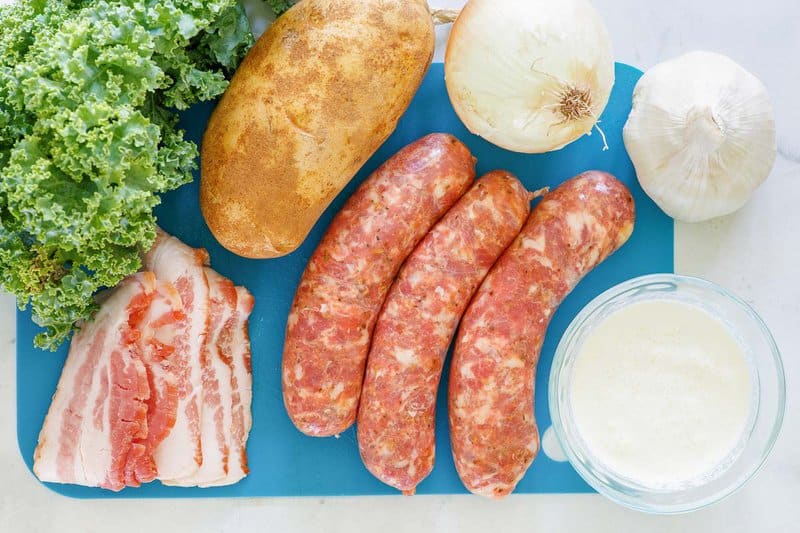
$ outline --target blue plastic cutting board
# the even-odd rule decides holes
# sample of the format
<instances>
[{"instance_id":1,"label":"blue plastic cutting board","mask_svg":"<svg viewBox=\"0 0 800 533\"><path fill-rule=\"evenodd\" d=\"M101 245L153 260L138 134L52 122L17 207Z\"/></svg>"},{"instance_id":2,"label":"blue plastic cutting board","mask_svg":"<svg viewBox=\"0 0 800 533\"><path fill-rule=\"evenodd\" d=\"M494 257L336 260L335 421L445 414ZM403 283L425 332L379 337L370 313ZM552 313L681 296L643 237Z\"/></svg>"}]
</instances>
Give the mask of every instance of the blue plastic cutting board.
<instances>
[{"instance_id":1,"label":"blue plastic cutting board","mask_svg":"<svg viewBox=\"0 0 800 533\"><path fill-rule=\"evenodd\" d=\"M160 226L193 247L204 247L210 252L213 268L253 292L257 302L250 323L253 358L253 426L248 447L251 475L232 487L205 489L164 487L157 482L118 493L69 485L45 484L60 494L83 498L265 496L399 494L395 490L375 480L362 465L352 427L339 438L320 439L303 436L291 424L285 412L281 396L280 367L285 324L293 294L306 263L329 222L358 184L401 147L430 132L450 132L466 143L478 159L478 174L502 167L516 174L530 190L556 185L582 171L593 168L611 172L630 187L636 200L637 216L635 232L624 247L585 278L554 315L541 353L536 382L536 416L541 432L550 426L547 398L547 382L554 350L568 323L589 300L612 285L642 274L673 271L673 222L646 197L639 186L622 142L622 129L631 107L632 91L642 72L618 63L614 91L600 122L610 149L603 152L601 137L594 133L557 152L541 155L523 155L502 150L468 133L452 109L445 89L442 64L434 64L396 131L327 210L302 247L288 257L269 260L248 260L232 255L217 244L204 223L198 207L198 180L167 195L157 211ZM67 353L67 345L54 354L33 349L32 342L38 330L27 311L17 315L18 444L26 464L31 468L38 435ZM515 492L522 493L563 493L592 491L567 463L553 462L541 452ZM440 394L437 415L437 452L434 472L417 488L419 493L466 493L457 476L450 451L446 412L446 394ZM199 104L184 115L183 124L189 138L199 142L212 106ZM440 391L446 391L448 370L446 366Z\"/></svg>"}]
</instances>

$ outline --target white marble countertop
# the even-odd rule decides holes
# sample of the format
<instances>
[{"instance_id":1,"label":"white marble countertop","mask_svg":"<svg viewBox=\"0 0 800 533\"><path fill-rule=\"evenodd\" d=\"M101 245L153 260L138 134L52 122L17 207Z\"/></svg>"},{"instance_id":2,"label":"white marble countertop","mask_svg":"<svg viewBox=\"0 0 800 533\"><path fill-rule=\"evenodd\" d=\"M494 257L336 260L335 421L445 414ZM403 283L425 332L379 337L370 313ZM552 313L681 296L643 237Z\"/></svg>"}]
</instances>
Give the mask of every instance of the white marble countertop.
<instances>
[{"instance_id":1,"label":"white marble countertop","mask_svg":"<svg viewBox=\"0 0 800 533\"><path fill-rule=\"evenodd\" d=\"M800 3L796 0L664 0L593 0L610 29L618 60L644 68L692 49L709 49L727 54L760 77L767 84L777 111L780 155L771 176L745 208L732 216L698 225L676 225L676 271L713 280L740 294L762 314L783 353L789 389L787 412L783 432L764 469L740 492L711 508L683 516L651 516L623 509L596 495L515 495L499 503L471 496L442 496L282 499L128 501L84 501L68 499L51 492L34 479L21 460L16 442L14 303L8 295L0 295L0 367L0 532L116 532L162 531L223 532L258 530L285 532L321 530L328 532L375 531L548 531L751 532L800 532L800 404L794 391L800 384L800 284L797 280L797 266L800 262L800 119L800 30ZM459 7L464 0L439 0L435 7ZM439 61L446 30L440 30Z\"/></svg>"}]
</instances>

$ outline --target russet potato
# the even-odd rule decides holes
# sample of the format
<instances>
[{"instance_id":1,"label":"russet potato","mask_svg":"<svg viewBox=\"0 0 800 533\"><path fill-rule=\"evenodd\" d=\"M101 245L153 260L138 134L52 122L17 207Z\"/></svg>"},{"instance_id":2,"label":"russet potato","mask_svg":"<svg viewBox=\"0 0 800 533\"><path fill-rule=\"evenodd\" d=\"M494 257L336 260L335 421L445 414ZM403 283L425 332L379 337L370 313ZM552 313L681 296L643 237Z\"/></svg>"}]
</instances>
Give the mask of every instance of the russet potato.
<instances>
[{"instance_id":1,"label":"russet potato","mask_svg":"<svg viewBox=\"0 0 800 533\"><path fill-rule=\"evenodd\" d=\"M239 255L252 258L269 258L285 255L299 247L324 210L395 128L418 88L431 62L435 41L433 23L425 0L303 0L278 19L256 43L239 68L209 121L202 143L200 208L210 229L222 246Z\"/></svg>"}]
</instances>

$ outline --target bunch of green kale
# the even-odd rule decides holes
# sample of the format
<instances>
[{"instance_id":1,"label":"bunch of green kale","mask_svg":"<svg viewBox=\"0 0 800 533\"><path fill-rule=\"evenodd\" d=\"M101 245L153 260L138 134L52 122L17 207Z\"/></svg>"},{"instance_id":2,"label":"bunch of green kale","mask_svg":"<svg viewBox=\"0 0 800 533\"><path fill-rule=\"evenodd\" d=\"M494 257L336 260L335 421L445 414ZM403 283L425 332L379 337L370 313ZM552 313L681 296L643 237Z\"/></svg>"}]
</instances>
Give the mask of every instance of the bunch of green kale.
<instances>
[{"instance_id":1,"label":"bunch of green kale","mask_svg":"<svg viewBox=\"0 0 800 533\"><path fill-rule=\"evenodd\" d=\"M150 246L156 234L152 209L159 203L159 194L191 181L198 149L178 130L175 109L183 109L200 100L212 99L226 90L227 80L253 41L246 18L237 0L18 0L14 4L0 6L0 287L14 294L21 305L31 304L35 321L47 330L35 340L39 346L54 349L69 336L77 321L89 318L96 307L92 295L99 289L112 286L141 267L140 252Z\"/></svg>"}]
</instances>

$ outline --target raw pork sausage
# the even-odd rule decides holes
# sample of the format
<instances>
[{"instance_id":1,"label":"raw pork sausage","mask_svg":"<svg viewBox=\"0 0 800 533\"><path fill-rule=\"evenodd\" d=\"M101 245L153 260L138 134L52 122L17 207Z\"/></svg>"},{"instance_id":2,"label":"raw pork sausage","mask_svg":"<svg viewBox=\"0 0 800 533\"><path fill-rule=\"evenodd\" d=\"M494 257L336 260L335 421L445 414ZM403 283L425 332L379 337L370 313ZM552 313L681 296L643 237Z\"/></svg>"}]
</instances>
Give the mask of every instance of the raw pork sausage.
<instances>
[{"instance_id":1,"label":"raw pork sausage","mask_svg":"<svg viewBox=\"0 0 800 533\"><path fill-rule=\"evenodd\" d=\"M546 196L534 210L521 232L488 274L466 311L457 336L450 376L448 400L452 447L456 468L464 484L471 492L493 498L503 498L511 492L530 466L538 450L539 440L533 409L535 369L548 323L555 309L582 277L624 243L632 233L634 221L634 201L625 186L608 173L590 171L571 179Z\"/></svg>"},{"instance_id":2,"label":"raw pork sausage","mask_svg":"<svg viewBox=\"0 0 800 533\"><path fill-rule=\"evenodd\" d=\"M369 354L357 425L359 449L365 465L379 480L412 495L417 485L432 471L435 452L435 404L443 363L458 322L472 295L496 260L519 232L530 212L530 195L515 177L505 171L494 171L481 178L425 237L410 255L389 292L376 325Z\"/></svg>"},{"instance_id":3,"label":"raw pork sausage","mask_svg":"<svg viewBox=\"0 0 800 533\"><path fill-rule=\"evenodd\" d=\"M475 177L475 161L466 147L449 134L431 134L404 148L377 170L353 195L334 219L308 264L299 284L287 323L282 372L284 402L291 420L300 431L311 436L331 436L346 430L355 420L371 333L387 292L405 258L439 218L465 193Z\"/></svg>"}]
</instances>

